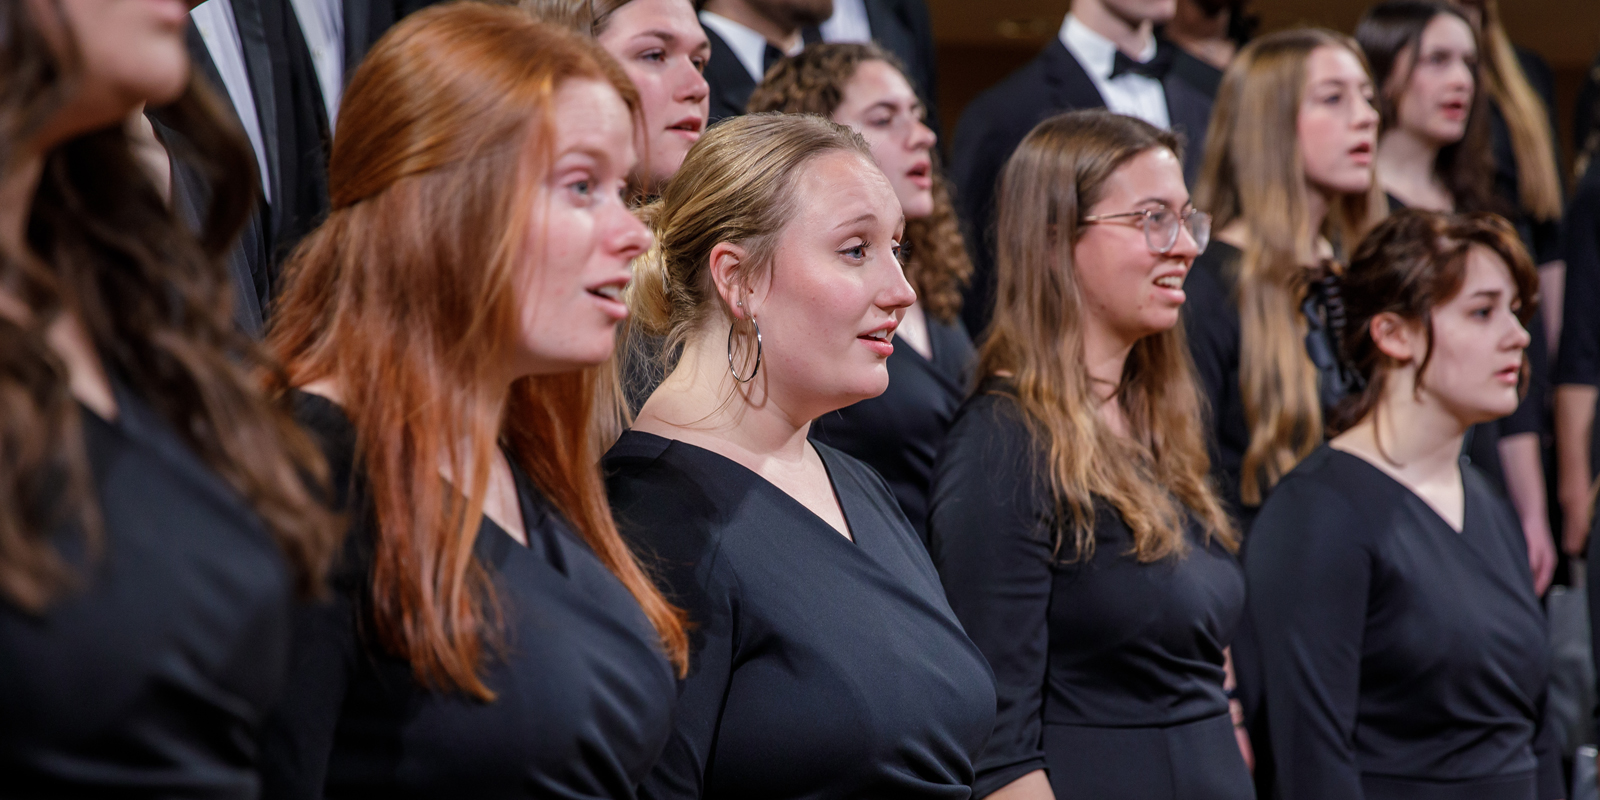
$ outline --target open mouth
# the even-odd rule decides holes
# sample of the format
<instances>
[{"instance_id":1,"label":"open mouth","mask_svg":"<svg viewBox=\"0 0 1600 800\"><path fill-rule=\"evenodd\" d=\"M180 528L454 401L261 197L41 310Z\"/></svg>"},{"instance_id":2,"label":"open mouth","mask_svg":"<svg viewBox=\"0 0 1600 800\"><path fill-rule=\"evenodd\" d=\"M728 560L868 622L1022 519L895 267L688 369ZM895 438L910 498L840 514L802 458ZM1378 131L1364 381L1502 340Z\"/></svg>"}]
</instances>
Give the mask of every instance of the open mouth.
<instances>
[{"instance_id":1,"label":"open mouth","mask_svg":"<svg viewBox=\"0 0 1600 800\"><path fill-rule=\"evenodd\" d=\"M892 330L881 330L859 336L858 338L885 343L890 343L893 335Z\"/></svg>"},{"instance_id":2,"label":"open mouth","mask_svg":"<svg viewBox=\"0 0 1600 800\"><path fill-rule=\"evenodd\" d=\"M931 184L932 174L930 162L919 162L906 171L907 177L916 185L922 188L928 188Z\"/></svg>"},{"instance_id":3,"label":"open mouth","mask_svg":"<svg viewBox=\"0 0 1600 800\"><path fill-rule=\"evenodd\" d=\"M588 292L592 295L616 302L623 302L623 289L622 285L613 283L587 289Z\"/></svg>"},{"instance_id":4,"label":"open mouth","mask_svg":"<svg viewBox=\"0 0 1600 800\"><path fill-rule=\"evenodd\" d=\"M1371 142L1362 142L1352 147L1348 151L1350 155L1358 157L1370 157L1373 151L1373 147Z\"/></svg>"},{"instance_id":5,"label":"open mouth","mask_svg":"<svg viewBox=\"0 0 1600 800\"><path fill-rule=\"evenodd\" d=\"M696 137L702 132L703 126L703 121L697 117L688 117L668 126L667 130L671 131L675 131Z\"/></svg>"},{"instance_id":6,"label":"open mouth","mask_svg":"<svg viewBox=\"0 0 1600 800\"><path fill-rule=\"evenodd\" d=\"M1165 275L1155 279L1154 283L1159 287L1172 290L1182 290L1184 282L1184 275Z\"/></svg>"}]
</instances>

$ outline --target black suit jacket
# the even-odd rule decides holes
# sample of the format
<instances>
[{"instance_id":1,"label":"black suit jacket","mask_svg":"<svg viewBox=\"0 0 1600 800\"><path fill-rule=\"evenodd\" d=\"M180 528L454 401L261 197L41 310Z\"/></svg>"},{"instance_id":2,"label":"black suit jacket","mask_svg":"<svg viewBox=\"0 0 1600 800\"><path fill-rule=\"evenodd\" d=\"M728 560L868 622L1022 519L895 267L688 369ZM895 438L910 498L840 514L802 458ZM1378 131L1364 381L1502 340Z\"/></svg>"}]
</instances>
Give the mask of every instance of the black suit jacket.
<instances>
[{"instance_id":1,"label":"black suit jacket","mask_svg":"<svg viewBox=\"0 0 1600 800\"><path fill-rule=\"evenodd\" d=\"M744 114L751 94L757 84L725 40L710 28L703 28L711 45L711 52L704 74L710 88L709 103L709 123Z\"/></svg>"},{"instance_id":2,"label":"black suit jacket","mask_svg":"<svg viewBox=\"0 0 1600 800\"><path fill-rule=\"evenodd\" d=\"M951 177L957 188L956 203L967 229L974 265L974 276L964 299L963 318L969 330L981 333L987 328L992 309L994 290L993 224L996 183L1008 158L1025 136L1042 120L1065 111L1106 107L1088 74L1056 37L1036 58L975 99L964 111L955 135ZM1175 68L1163 80L1172 129L1186 141L1184 160L1186 177L1192 185L1200 165L1213 99ZM1173 47L1163 41L1159 47Z\"/></svg>"}]
</instances>

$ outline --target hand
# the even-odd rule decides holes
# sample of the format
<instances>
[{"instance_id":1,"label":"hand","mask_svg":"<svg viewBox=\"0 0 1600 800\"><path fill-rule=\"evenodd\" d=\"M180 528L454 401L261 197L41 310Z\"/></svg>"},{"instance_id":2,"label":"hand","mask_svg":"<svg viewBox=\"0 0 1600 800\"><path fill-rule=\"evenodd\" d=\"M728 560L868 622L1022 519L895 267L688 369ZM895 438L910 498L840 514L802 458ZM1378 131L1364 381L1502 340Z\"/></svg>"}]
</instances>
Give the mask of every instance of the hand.
<instances>
[{"instance_id":1,"label":"hand","mask_svg":"<svg viewBox=\"0 0 1600 800\"><path fill-rule=\"evenodd\" d=\"M1524 525L1530 570L1532 574L1536 595L1543 597L1552 581L1557 559L1554 544L1547 527L1543 529Z\"/></svg>"},{"instance_id":2,"label":"hand","mask_svg":"<svg viewBox=\"0 0 1600 800\"><path fill-rule=\"evenodd\" d=\"M1253 773L1255 764L1249 735L1243 720L1244 716L1241 703L1237 699L1229 700L1230 716L1232 717L1236 741L1247 769Z\"/></svg>"}]
</instances>

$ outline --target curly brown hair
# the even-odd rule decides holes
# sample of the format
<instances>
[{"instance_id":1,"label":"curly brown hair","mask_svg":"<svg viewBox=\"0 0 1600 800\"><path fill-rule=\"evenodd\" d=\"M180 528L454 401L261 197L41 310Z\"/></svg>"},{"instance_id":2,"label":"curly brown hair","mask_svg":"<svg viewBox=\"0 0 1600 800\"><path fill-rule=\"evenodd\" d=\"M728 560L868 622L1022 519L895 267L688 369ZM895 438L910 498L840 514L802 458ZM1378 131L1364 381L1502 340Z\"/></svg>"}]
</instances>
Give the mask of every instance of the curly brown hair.
<instances>
[{"instance_id":1,"label":"curly brown hair","mask_svg":"<svg viewBox=\"0 0 1600 800\"><path fill-rule=\"evenodd\" d=\"M898 58L874 44L833 43L811 45L794 57L781 61L753 92L748 103L747 112L808 113L830 118L842 103L845 88L863 62L880 61L889 64L905 76L908 71ZM953 323L961 312L962 288L971 277L972 268L942 169L933 169L933 212L927 217L906 220L905 239L912 251L905 273L928 314L945 323Z\"/></svg>"}]
</instances>

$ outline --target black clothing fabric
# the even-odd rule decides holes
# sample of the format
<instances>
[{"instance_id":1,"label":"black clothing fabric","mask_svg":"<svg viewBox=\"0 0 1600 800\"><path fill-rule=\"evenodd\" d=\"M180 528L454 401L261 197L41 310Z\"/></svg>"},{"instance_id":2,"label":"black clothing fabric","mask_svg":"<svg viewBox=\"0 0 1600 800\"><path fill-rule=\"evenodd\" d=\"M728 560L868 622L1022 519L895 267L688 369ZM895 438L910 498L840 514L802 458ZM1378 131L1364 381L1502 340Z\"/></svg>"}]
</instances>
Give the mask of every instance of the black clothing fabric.
<instances>
[{"instance_id":1,"label":"black clothing fabric","mask_svg":"<svg viewBox=\"0 0 1600 800\"><path fill-rule=\"evenodd\" d=\"M1200 385L1208 404L1212 469L1220 492L1243 532L1248 532L1254 509L1244 507L1240 492L1243 458L1251 440L1240 383L1241 323L1236 294L1241 250L1224 242L1213 241L1194 262L1184 285L1186 296L1182 314ZM1353 387L1331 354L1338 352L1337 336L1328 321L1327 290L1310 292L1302 312L1315 311L1308 315L1307 353L1317 368L1324 415Z\"/></svg>"},{"instance_id":2,"label":"black clothing fabric","mask_svg":"<svg viewBox=\"0 0 1600 800\"><path fill-rule=\"evenodd\" d=\"M704 70L704 76L710 88L708 125L730 117L740 116L745 113L749 98L757 83L724 39L713 29L705 26L704 30L711 47L710 55Z\"/></svg>"},{"instance_id":3,"label":"black clothing fabric","mask_svg":"<svg viewBox=\"0 0 1600 800\"><path fill-rule=\"evenodd\" d=\"M1600 158L1591 162L1578 183L1567 208L1562 253L1566 263L1565 298L1561 338L1554 377L1555 384L1574 384L1600 387Z\"/></svg>"},{"instance_id":4,"label":"black clothing fabric","mask_svg":"<svg viewBox=\"0 0 1600 800\"><path fill-rule=\"evenodd\" d=\"M1508 218L1516 227L1536 266L1560 259L1560 220L1535 220L1521 205L1518 169L1507 123L1498 103L1489 102L1491 145L1495 167L1494 185L1496 196L1505 202ZM1553 151L1557 157L1557 168L1559 177L1561 146L1555 132L1559 129L1555 114L1555 94L1553 73L1545 60L1535 52L1516 46L1515 52L1525 76L1546 107Z\"/></svg>"},{"instance_id":5,"label":"black clothing fabric","mask_svg":"<svg viewBox=\"0 0 1600 800\"><path fill-rule=\"evenodd\" d=\"M603 461L619 528L692 623L690 674L680 685L675 732L640 794L646 798L967 798L973 777L972 762L992 729L996 705L992 674L950 610L928 557L882 480L867 466L822 444L816 445L855 541L847 539L773 484L723 456L684 442L632 430L624 434Z\"/></svg>"},{"instance_id":6,"label":"black clothing fabric","mask_svg":"<svg viewBox=\"0 0 1600 800\"><path fill-rule=\"evenodd\" d=\"M993 226L996 220L995 196L998 180L1013 151L1038 123L1061 112L1105 107L1105 103L1088 74L1056 36L1036 58L972 101L963 113L956 130L950 176L956 187L956 207L966 226L975 269L963 303L963 319L969 331L981 339L992 315L995 289ZM1172 69L1163 81L1171 127L1185 139L1185 177L1192 186L1199 170L1214 92L1190 82L1188 70ZM1168 58L1162 51L1175 47L1160 40L1157 58Z\"/></svg>"},{"instance_id":7,"label":"black clothing fabric","mask_svg":"<svg viewBox=\"0 0 1600 800\"><path fill-rule=\"evenodd\" d=\"M550 505L511 458L529 546L524 547L486 516L479 529L473 552L492 580L501 608L503 649L487 661L482 677L497 699L486 703L421 687L406 661L388 654L371 638L370 575L375 530L364 470L355 460L355 433L343 411L323 398L297 395L297 419L315 435L328 458L340 506L351 515L351 536L333 580L333 599L297 610L289 689L269 724L264 746L264 798L294 800L311 797L456 798L631 798L670 733L674 678L654 629L629 592Z\"/></svg>"},{"instance_id":8,"label":"black clothing fabric","mask_svg":"<svg viewBox=\"0 0 1600 800\"><path fill-rule=\"evenodd\" d=\"M103 550L91 557L77 531L59 531L53 539L60 553L85 576L79 586L35 616L0 600L0 795L10 798L116 797L256 798L258 743L263 720L283 686L289 643L293 583L290 566L260 519L237 492L203 462L149 406L118 387L119 417L109 422L84 408L80 413L85 446L103 522Z\"/></svg>"},{"instance_id":9,"label":"black clothing fabric","mask_svg":"<svg viewBox=\"0 0 1600 800\"><path fill-rule=\"evenodd\" d=\"M981 797L1036 769L1047 768L1057 796L1139 800L1243 800L1255 795L1236 742L1224 687L1224 656L1244 607L1244 577L1238 562L1219 544L1207 541L1196 523L1188 526L1188 553L1141 565L1130 554L1133 536L1112 505L1097 503L1094 553L1087 562L1073 560L1070 522L1060 517L1050 489L1044 450L1033 440L1014 396L993 385L963 405L950 432L935 476L929 529L930 549L953 609L994 670L999 703L995 729L979 761L975 794ZM1068 538L1058 552L1054 542L1063 532Z\"/></svg>"},{"instance_id":10,"label":"black clothing fabric","mask_svg":"<svg viewBox=\"0 0 1600 800\"><path fill-rule=\"evenodd\" d=\"M1421 497L1358 456L1323 445L1280 482L1255 523L1246 560L1248 611L1259 637L1280 794L1283 800L1408 798L1549 800L1566 796L1551 728L1543 724L1549 660L1548 631L1527 570L1524 538L1510 508L1476 469L1464 468L1464 528L1457 533Z\"/></svg>"},{"instance_id":11,"label":"black clothing fabric","mask_svg":"<svg viewBox=\"0 0 1600 800\"><path fill-rule=\"evenodd\" d=\"M951 325L929 317L927 323L933 358L926 358L898 336L893 341L894 352L888 360L889 387L882 395L822 416L812 423L811 440L823 442L866 463L885 479L909 522L925 542L929 491L936 459L951 421L966 395L976 353L959 319Z\"/></svg>"},{"instance_id":12,"label":"black clothing fabric","mask_svg":"<svg viewBox=\"0 0 1600 800\"><path fill-rule=\"evenodd\" d=\"M1592 159L1600 150L1600 55L1597 55L1589 67L1578 93L1573 116L1573 147L1576 152L1587 155Z\"/></svg>"}]
</instances>

